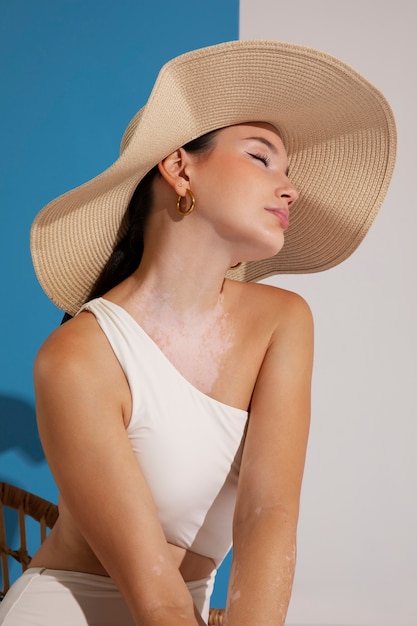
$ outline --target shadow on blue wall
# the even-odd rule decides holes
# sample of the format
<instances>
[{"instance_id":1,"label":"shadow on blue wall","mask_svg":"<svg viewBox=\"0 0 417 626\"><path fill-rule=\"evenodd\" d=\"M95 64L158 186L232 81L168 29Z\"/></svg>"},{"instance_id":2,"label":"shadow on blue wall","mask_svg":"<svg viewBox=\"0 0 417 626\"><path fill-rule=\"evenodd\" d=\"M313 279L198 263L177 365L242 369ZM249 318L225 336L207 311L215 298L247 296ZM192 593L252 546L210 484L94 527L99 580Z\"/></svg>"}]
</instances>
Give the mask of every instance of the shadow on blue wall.
<instances>
[{"instance_id":1,"label":"shadow on blue wall","mask_svg":"<svg viewBox=\"0 0 417 626\"><path fill-rule=\"evenodd\" d=\"M29 459L33 463L39 463L44 462L44 455L37 430L35 409L29 403L17 397L2 395L0 399L1 432L0 445L0 454L15 449Z\"/></svg>"}]
</instances>

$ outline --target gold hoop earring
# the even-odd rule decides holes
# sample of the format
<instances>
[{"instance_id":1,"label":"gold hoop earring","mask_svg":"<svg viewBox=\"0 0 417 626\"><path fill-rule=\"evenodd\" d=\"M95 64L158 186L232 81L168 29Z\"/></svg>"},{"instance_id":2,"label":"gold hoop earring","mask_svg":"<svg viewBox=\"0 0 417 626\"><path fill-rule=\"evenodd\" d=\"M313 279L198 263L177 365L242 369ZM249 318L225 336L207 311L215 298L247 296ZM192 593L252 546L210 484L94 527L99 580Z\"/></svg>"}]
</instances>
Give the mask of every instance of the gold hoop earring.
<instances>
[{"instance_id":1,"label":"gold hoop earring","mask_svg":"<svg viewBox=\"0 0 417 626\"><path fill-rule=\"evenodd\" d=\"M195 207L195 197L191 190L190 189L186 189L186 193L188 193L191 203L189 208L185 210L185 211L181 209L181 201L186 198L184 196L178 195L176 203L176 209L179 214L183 216L189 215L194 209Z\"/></svg>"}]
</instances>

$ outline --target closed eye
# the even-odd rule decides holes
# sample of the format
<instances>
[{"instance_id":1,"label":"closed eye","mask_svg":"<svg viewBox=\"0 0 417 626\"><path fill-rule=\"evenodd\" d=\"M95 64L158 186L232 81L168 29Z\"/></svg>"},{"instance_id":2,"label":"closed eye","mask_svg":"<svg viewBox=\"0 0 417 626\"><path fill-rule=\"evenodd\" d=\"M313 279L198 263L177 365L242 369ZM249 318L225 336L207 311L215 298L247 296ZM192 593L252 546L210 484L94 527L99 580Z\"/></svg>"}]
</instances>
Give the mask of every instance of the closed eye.
<instances>
[{"instance_id":1,"label":"closed eye","mask_svg":"<svg viewBox=\"0 0 417 626\"><path fill-rule=\"evenodd\" d=\"M270 159L268 155L261 153L253 153L247 152L248 155L255 159L260 161L267 167L268 167L270 163Z\"/></svg>"}]
</instances>

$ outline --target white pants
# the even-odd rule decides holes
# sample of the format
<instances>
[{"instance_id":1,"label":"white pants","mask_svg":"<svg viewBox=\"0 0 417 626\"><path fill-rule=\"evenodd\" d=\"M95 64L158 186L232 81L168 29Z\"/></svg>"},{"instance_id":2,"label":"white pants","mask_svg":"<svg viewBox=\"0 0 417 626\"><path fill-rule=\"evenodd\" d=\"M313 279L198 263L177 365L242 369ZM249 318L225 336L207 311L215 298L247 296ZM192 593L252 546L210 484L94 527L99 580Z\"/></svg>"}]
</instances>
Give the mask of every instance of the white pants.
<instances>
[{"instance_id":1,"label":"white pants","mask_svg":"<svg viewBox=\"0 0 417 626\"><path fill-rule=\"evenodd\" d=\"M134 626L134 621L126 604L115 584L109 577L76 572L35 568L29 568L11 587L0 605L0 625L5 626ZM196 607L206 622L208 618L209 604L214 582L214 575L204 579L186 583Z\"/></svg>"}]
</instances>

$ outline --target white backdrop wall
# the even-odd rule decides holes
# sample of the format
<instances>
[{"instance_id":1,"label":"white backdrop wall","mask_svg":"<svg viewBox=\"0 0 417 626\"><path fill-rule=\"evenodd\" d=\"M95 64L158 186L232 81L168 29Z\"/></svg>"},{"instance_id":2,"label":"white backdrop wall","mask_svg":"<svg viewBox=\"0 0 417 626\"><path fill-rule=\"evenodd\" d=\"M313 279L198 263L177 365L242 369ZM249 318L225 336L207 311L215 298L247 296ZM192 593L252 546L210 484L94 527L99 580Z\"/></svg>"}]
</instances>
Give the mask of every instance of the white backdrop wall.
<instances>
[{"instance_id":1,"label":"white backdrop wall","mask_svg":"<svg viewBox=\"0 0 417 626\"><path fill-rule=\"evenodd\" d=\"M340 266L318 275L277 277L266 281L299 292L309 301L316 321L316 349L311 437L306 468L299 533L299 557L294 592L287 624L338 626L345 624L371 626L417 626L417 419L416 401L417 369L417 250L416 149L417 131L417 39L415 35L417 4L414 0L353 0L349 2L333 0L240 0L240 39L267 38L294 42L325 50L357 68L387 96L396 114L399 136L398 163L389 195L367 238L353 256Z\"/></svg>"}]
</instances>

